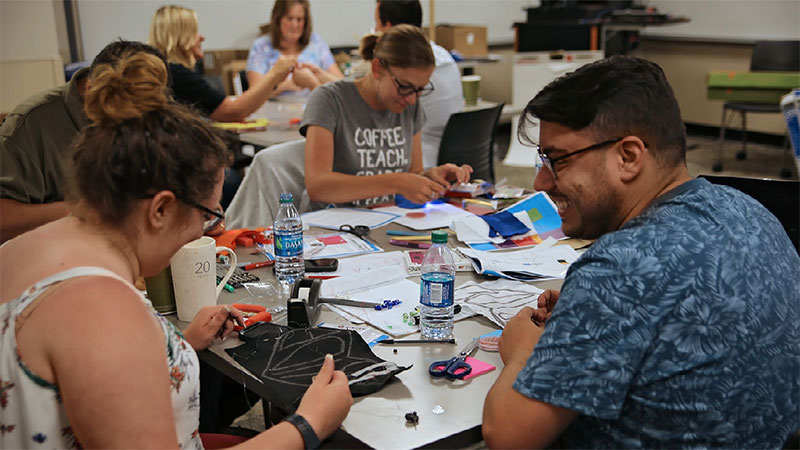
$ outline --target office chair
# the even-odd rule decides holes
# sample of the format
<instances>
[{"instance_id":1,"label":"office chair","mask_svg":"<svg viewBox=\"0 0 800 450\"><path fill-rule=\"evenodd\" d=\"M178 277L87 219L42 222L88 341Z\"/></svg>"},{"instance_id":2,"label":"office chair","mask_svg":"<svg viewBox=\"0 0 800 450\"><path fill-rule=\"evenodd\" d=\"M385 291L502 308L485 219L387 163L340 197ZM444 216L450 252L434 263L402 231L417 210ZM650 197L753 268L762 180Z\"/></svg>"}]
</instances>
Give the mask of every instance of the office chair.
<instances>
[{"instance_id":1,"label":"office chair","mask_svg":"<svg viewBox=\"0 0 800 450\"><path fill-rule=\"evenodd\" d=\"M750 67L750 72L800 72L800 41L757 41L753 50ZM725 132L729 119L738 113L741 117L743 144L742 150L736 154L737 159L746 159L747 140L746 117L747 112L758 113L782 113L779 103L747 103L726 101L723 106L718 152L718 159L711 169L717 173L723 169L722 159L725 140ZM781 172L781 176L788 177L792 174L790 169L785 166ZM784 145L784 151L788 153L789 148L787 140ZM793 159L789 153L788 162Z\"/></svg>"},{"instance_id":2,"label":"office chair","mask_svg":"<svg viewBox=\"0 0 800 450\"><path fill-rule=\"evenodd\" d=\"M730 186L754 198L770 211L780 221L798 253L800 253L800 182L794 181L736 177L701 175L701 177L708 179L711 183Z\"/></svg>"},{"instance_id":3,"label":"office chair","mask_svg":"<svg viewBox=\"0 0 800 450\"><path fill-rule=\"evenodd\" d=\"M450 163L459 164L470 164L474 170L472 176L474 178L494 182L494 142L497 125L504 103L500 104L494 107L465 112L454 113L450 116L443 133L438 156L438 164Z\"/></svg>"},{"instance_id":4,"label":"office chair","mask_svg":"<svg viewBox=\"0 0 800 450\"><path fill-rule=\"evenodd\" d=\"M279 207L279 197L282 192L292 192L295 205L300 213L311 210L313 206L305 188L304 167L305 138L267 147L256 154L249 169L226 212L226 221L228 229L264 227L271 225Z\"/></svg>"}]
</instances>

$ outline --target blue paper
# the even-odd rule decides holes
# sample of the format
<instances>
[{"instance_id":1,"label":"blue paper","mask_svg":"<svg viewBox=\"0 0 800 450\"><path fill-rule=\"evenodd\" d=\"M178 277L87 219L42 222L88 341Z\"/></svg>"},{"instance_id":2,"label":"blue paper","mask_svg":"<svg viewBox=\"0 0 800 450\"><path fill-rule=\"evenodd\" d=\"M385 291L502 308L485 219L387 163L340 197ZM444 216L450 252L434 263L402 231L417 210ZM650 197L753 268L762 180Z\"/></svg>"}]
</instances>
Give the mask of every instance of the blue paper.
<instances>
[{"instance_id":1,"label":"blue paper","mask_svg":"<svg viewBox=\"0 0 800 450\"><path fill-rule=\"evenodd\" d=\"M481 216L482 219L487 222L491 229L490 233L490 237L494 237L499 234L504 238L527 233L530 229L512 214L507 211L502 211L494 214Z\"/></svg>"}]
</instances>

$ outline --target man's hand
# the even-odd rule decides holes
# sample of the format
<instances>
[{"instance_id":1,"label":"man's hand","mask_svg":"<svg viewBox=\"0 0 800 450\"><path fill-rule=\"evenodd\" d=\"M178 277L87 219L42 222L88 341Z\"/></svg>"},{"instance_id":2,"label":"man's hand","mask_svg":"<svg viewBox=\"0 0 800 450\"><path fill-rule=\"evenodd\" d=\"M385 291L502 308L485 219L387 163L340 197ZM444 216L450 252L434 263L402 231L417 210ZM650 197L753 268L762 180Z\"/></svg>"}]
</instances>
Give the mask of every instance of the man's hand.
<instances>
[{"instance_id":1,"label":"man's hand","mask_svg":"<svg viewBox=\"0 0 800 450\"><path fill-rule=\"evenodd\" d=\"M525 363L532 353L535 346L539 339L543 330L534 324L533 319L535 310L530 307L524 307L520 312L508 321L501 335L499 346L500 354L501 358L505 365L509 365L512 362L520 362Z\"/></svg>"},{"instance_id":2,"label":"man's hand","mask_svg":"<svg viewBox=\"0 0 800 450\"><path fill-rule=\"evenodd\" d=\"M536 324L543 327L544 325L551 315L554 308L559 298L560 291L556 290L547 290L538 296L538 309L534 311L533 319Z\"/></svg>"}]
</instances>

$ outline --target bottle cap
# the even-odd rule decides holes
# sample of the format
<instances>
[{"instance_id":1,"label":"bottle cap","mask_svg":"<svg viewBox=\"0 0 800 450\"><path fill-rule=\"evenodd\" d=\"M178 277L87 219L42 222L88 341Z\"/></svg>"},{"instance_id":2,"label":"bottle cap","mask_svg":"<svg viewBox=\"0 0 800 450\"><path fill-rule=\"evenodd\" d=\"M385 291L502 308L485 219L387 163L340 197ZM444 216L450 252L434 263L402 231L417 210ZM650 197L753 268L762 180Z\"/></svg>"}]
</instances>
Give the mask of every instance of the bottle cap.
<instances>
[{"instance_id":1,"label":"bottle cap","mask_svg":"<svg viewBox=\"0 0 800 450\"><path fill-rule=\"evenodd\" d=\"M289 203L293 202L293 198L292 194L288 192L285 192L280 194L280 198L279 202L282 203Z\"/></svg>"},{"instance_id":2,"label":"bottle cap","mask_svg":"<svg viewBox=\"0 0 800 450\"><path fill-rule=\"evenodd\" d=\"M441 230L436 230L431 233L431 238L433 243L436 244L446 244L448 240L448 235L447 231Z\"/></svg>"}]
</instances>

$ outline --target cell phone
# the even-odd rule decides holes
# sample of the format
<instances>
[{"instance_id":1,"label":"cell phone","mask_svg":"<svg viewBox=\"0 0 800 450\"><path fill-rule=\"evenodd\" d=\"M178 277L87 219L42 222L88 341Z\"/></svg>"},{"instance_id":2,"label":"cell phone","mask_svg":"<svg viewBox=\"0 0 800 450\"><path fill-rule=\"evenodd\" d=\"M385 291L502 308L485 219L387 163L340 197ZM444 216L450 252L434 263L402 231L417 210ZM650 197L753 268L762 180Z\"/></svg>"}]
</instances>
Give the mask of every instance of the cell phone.
<instances>
[{"instance_id":1,"label":"cell phone","mask_svg":"<svg viewBox=\"0 0 800 450\"><path fill-rule=\"evenodd\" d=\"M321 259L305 260L305 272L330 272L338 270L338 260L334 258L323 258Z\"/></svg>"}]
</instances>

